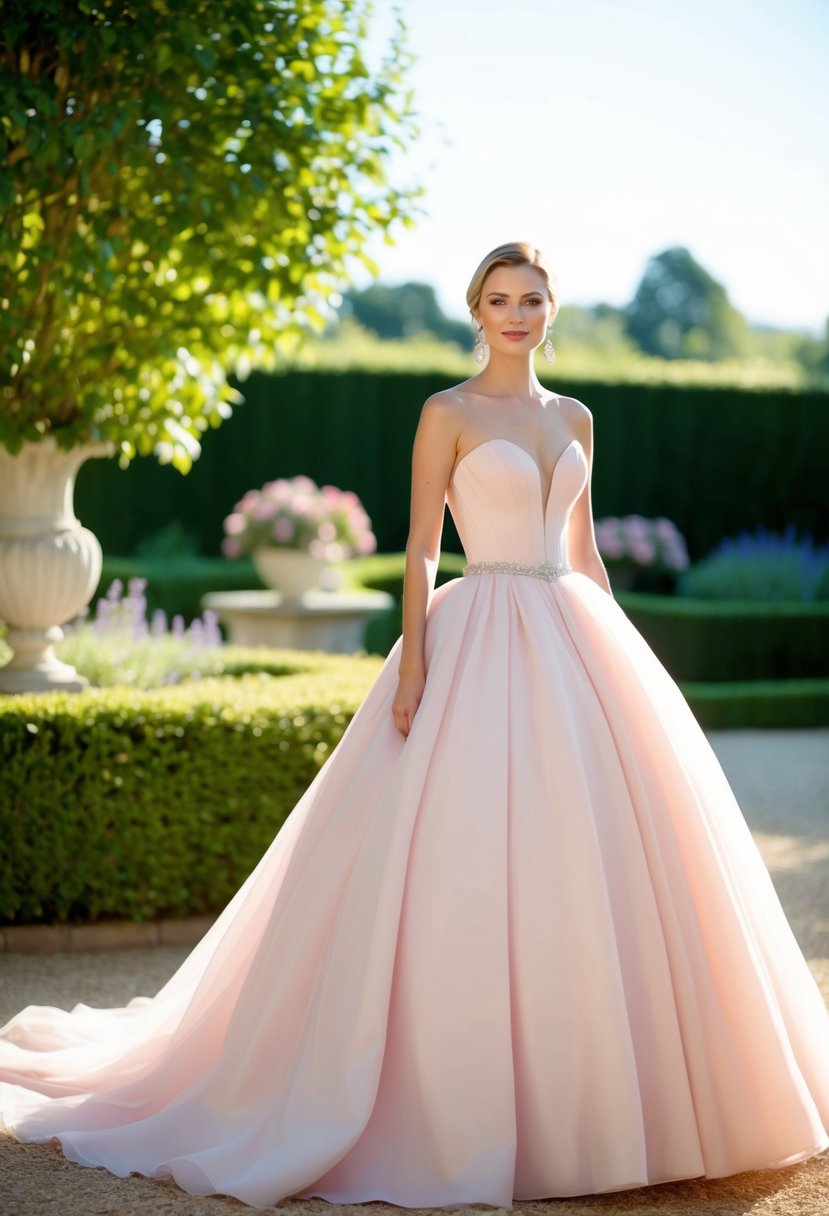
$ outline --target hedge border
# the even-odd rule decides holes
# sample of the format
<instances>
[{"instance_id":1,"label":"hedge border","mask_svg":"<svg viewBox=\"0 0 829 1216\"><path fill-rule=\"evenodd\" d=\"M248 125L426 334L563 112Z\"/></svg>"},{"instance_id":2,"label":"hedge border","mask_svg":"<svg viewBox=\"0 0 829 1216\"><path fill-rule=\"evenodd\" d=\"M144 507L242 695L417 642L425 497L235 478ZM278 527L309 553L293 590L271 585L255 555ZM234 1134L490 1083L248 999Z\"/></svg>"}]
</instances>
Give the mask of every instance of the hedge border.
<instances>
[{"instance_id":1,"label":"hedge border","mask_svg":"<svg viewBox=\"0 0 829 1216\"><path fill-rule=\"evenodd\" d=\"M378 658L230 649L231 668L246 673L148 691L114 688L0 698L0 835L7 864L0 866L0 923L28 923L125 918L135 920L203 915L223 906L256 863L343 733L380 669Z\"/></svg>"},{"instance_id":2,"label":"hedge border","mask_svg":"<svg viewBox=\"0 0 829 1216\"><path fill-rule=\"evenodd\" d=\"M229 675L159 690L99 689L77 694L52 693L0 699L0 834L7 862L0 866L0 924L28 924L122 919L141 923L156 918L184 919L217 912L238 889L340 738L381 668L378 658L228 648ZM829 680L684 685L683 690L704 729L829 726Z\"/></svg>"}]
</instances>

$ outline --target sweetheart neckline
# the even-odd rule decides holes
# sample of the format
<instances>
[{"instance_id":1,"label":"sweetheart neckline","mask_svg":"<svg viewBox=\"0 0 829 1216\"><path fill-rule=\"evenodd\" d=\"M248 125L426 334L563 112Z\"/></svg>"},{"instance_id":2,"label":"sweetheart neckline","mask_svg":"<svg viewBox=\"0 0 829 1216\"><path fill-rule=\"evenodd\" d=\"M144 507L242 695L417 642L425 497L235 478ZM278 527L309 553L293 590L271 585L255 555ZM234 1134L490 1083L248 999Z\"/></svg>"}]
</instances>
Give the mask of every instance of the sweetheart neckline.
<instances>
[{"instance_id":1,"label":"sweetheart neckline","mask_svg":"<svg viewBox=\"0 0 829 1216\"><path fill-rule=\"evenodd\" d=\"M580 442L574 438L568 442L554 463L551 474L549 487L545 499L543 489L542 472L535 457L519 444L505 437L494 437L483 441L472 448L457 461L452 472L450 481L454 481L457 471L466 460L481 448L492 444L505 443L523 453L531 462L536 470L539 493L542 498L542 508L546 512L551 496L557 470L566 452L573 446L581 446Z\"/></svg>"}]
</instances>

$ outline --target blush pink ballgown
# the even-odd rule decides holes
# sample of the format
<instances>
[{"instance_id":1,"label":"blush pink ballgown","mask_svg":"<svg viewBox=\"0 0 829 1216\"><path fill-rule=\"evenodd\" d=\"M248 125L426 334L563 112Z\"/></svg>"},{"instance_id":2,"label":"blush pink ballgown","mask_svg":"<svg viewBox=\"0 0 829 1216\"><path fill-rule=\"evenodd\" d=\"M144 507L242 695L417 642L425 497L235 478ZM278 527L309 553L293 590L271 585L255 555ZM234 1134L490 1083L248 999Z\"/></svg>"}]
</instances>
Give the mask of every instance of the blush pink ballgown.
<instances>
[{"instance_id":1,"label":"blush pink ballgown","mask_svg":"<svg viewBox=\"0 0 829 1216\"><path fill-rule=\"evenodd\" d=\"M677 688L612 598L579 572L549 578L487 568L439 588L428 609L426 690L408 741L391 724L398 655L396 647L337 749L222 916L158 995L115 1010L28 1008L6 1026L0 1046L0 1106L8 1128L22 1140L58 1140L74 1162L174 1179L191 1193L222 1192L263 1207L292 1194L423 1207L576 1195L794 1163L829 1146L829 1018L724 775ZM565 566L568 513L586 482L586 460L576 441L561 453L547 501L533 457L510 441L495 438L474 449L456 467L448 497L470 563Z\"/></svg>"}]
</instances>

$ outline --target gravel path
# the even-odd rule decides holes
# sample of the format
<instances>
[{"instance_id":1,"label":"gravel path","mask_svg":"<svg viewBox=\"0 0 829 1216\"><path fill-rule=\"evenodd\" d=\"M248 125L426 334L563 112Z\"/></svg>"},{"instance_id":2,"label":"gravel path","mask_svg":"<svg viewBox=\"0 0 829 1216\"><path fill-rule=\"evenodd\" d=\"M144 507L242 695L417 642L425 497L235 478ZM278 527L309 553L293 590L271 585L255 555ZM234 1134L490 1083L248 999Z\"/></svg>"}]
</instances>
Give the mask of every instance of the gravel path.
<instances>
[{"instance_id":1,"label":"gravel path","mask_svg":"<svg viewBox=\"0 0 829 1216\"><path fill-rule=\"evenodd\" d=\"M829 1004L829 730L795 732L713 732L710 737L758 841L796 935ZM101 1170L86 1169L69 1163L51 1146L20 1145L5 1136L0 1142L0 1215L12 1216L140 1216L165 1213L182 1216L243 1216L251 1210L234 1199L188 1196L171 1183L138 1178L118 1179ZM829 1157L784 1170L751 1173L724 1180L684 1182L605 1196L519 1204L515 1210L528 1216L788 1216L829 1216ZM0 1024L28 1003L71 1006L79 1001L101 1005L121 1005L135 995L156 992L186 955L186 949L167 946L93 954L8 955L0 959ZM379 1203L337 1208L320 1200L283 1202L277 1210L295 1216L399 1216L400 1209Z\"/></svg>"}]
</instances>

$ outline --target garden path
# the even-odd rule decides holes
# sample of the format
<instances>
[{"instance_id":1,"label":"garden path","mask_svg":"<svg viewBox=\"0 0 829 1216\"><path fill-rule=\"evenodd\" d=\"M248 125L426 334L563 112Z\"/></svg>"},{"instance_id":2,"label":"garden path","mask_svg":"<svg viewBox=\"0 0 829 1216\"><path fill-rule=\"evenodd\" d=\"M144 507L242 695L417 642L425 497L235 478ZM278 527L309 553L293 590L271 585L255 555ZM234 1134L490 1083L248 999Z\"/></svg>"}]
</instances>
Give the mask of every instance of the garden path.
<instances>
[{"instance_id":1,"label":"garden path","mask_svg":"<svg viewBox=\"0 0 829 1216\"><path fill-rule=\"evenodd\" d=\"M774 879L794 931L829 1003L829 730L808 731L712 732L710 737L743 808ZM0 1211L6 1216L171 1216L243 1216L252 1210L231 1198L187 1196L173 1184L134 1177L126 1180L69 1163L50 1146L20 1145L5 1137L0 1142ZM748 1173L724 1180L684 1182L603 1196L518 1204L514 1211L522 1216L829 1216L829 1157L784 1170ZM7 955L0 960L0 1024L27 1003L67 1005L80 1001L103 1004L122 1004L135 995L153 993L187 953L184 948L161 946L96 954ZM286 1216L400 1216L401 1209L380 1203L338 1207L314 1201L287 1201L277 1209Z\"/></svg>"}]
</instances>

